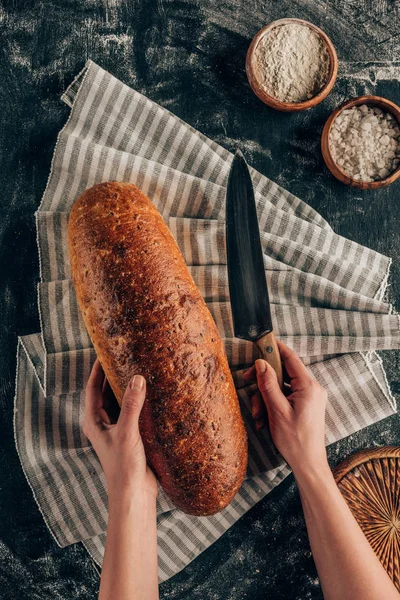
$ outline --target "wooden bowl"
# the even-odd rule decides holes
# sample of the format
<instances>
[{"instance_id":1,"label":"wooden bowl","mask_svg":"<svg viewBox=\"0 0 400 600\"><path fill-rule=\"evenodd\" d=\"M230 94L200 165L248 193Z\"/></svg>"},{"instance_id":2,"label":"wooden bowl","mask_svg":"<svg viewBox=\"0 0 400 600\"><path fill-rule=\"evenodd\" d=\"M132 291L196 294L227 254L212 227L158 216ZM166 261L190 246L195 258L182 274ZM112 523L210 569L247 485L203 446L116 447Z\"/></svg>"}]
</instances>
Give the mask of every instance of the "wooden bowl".
<instances>
[{"instance_id":1,"label":"wooden bowl","mask_svg":"<svg viewBox=\"0 0 400 600\"><path fill-rule=\"evenodd\" d=\"M246 58L246 73L251 87L260 100L269 106L277 110L287 112L295 112L309 109L320 103L330 92L336 80L338 68L338 61L335 48L330 39L322 30L313 24L302 19L290 18L286 18L273 21L259 31L253 39L248 50ZM318 34L325 44L330 58L330 63L327 81L321 90L312 98L303 102L295 103L283 102L268 94L261 86L256 76L255 61L255 50L260 40L267 30L280 26L289 23L298 23L307 26Z\"/></svg>"},{"instance_id":2,"label":"wooden bowl","mask_svg":"<svg viewBox=\"0 0 400 600\"><path fill-rule=\"evenodd\" d=\"M400 108L394 103L384 98L377 96L370 95L368 96L362 96L348 100L333 111L326 123L323 130L321 140L321 149L324 160L328 168L335 177L340 181L348 185L356 187L363 190L380 188L390 184L400 176L400 165L391 173L386 178L371 182L367 182L355 180L348 175L337 165L332 156L329 142L331 129L334 121L341 112L346 109L365 104L369 106L381 108L384 112L389 112L394 115L400 126Z\"/></svg>"},{"instance_id":3,"label":"wooden bowl","mask_svg":"<svg viewBox=\"0 0 400 600\"><path fill-rule=\"evenodd\" d=\"M400 447L386 446L358 452L333 469L333 473L337 484L343 496L373 549L400 593Z\"/></svg>"}]
</instances>

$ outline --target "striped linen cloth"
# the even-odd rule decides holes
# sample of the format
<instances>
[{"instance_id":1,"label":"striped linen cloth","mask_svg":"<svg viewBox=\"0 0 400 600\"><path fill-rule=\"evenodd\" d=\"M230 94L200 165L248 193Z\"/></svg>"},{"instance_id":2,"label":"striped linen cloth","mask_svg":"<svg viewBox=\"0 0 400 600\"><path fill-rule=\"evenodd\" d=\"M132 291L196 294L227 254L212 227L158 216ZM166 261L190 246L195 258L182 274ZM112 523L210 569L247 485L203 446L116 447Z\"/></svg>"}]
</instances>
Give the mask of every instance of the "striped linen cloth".
<instances>
[{"instance_id":1,"label":"striped linen cloth","mask_svg":"<svg viewBox=\"0 0 400 600\"><path fill-rule=\"evenodd\" d=\"M254 345L234 338L230 313L224 237L225 189L233 155L164 109L119 81L90 60L61 98L71 107L71 114L58 139L47 187L36 218L41 275L38 293L42 332L19 339L15 407L15 437L22 467L48 527L60 547L81 541L99 566L103 560L107 519L107 498L104 476L95 452L81 430L84 402L84 386L96 356L79 312L70 276L67 246L67 216L77 196L93 184L109 180L134 182L151 198L166 221L219 328L231 366L249 436L249 473L234 501L216 516L200 518L185 515L160 491L157 508L158 526L159 578L163 582L187 565L289 474L288 466L274 451L268 432L255 433L251 418L249 400L255 385L245 385L242 374L255 358ZM308 205L252 169L266 270L276 334L300 354L317 380L328 389L326 440L327 445L396 412L377 349L400 348L399 320L384 299L391 259L335 234L325 220Z\"/></svg>"}]
</instances>

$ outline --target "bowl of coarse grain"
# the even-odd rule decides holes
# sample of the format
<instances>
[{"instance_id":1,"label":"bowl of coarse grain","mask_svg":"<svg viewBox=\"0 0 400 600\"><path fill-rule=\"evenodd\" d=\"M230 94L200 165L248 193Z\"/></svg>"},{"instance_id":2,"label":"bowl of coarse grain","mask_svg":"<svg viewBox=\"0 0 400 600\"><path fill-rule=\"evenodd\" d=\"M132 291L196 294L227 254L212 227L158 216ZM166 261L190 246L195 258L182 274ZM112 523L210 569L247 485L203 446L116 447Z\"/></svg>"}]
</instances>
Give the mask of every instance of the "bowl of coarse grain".
<instances>
[{"instance_id":1,"label":"bowl of coarse grain","mask_svg":"<svg viewBox=\"0 0 400 600\"><path fill-rule=\"evenodd\" d=\"M271 22L257 33L251 43L246 56L246 73L252 90L265 104L277 110L288 112L307 110L319 104L330 92L336 80L338 68L338 61L336 51L330 39L320 28L302 19L287 18Z\"/></svg>"},{"instance_id":2,"label":"bowl of coarse grain","mask_svg":"<svg viewBox=\"0 0 400 600\"><path fill-rule=\"evenodd\" d=\"M321 149L324 160L331 173L342 183L362 189L376 189L389 185L400 176L400 108L393 102L384 98L370 95L357 97L346 101L332 112L323 129L321 140Z\"/></svg>"}]
</instances>

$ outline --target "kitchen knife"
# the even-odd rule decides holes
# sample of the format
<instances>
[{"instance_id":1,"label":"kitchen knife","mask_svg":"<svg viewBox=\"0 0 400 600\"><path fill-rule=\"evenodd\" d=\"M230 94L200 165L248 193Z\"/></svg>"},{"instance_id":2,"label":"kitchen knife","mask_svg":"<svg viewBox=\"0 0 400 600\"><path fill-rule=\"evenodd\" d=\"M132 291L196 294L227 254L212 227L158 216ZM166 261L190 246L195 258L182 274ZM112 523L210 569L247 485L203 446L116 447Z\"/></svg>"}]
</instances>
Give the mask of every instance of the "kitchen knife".
<instances>
[{"instance_id":1,"label":"kitchen knife","mask_svg":"<svg viewBox=\"0 0 400 600\"><path fill-rule=\"evenodd\" d=\"M231 306L235 337L251 341L257 345L261 357L271 365L276 372L279 384L282 389L283 384L281 359L273 331L267 283L266 278L253 187L249 170L246 162L241 152L237 150L231 166L228 182L226 200L226 240L228 275Z\"/></svg>"}]
</instances>

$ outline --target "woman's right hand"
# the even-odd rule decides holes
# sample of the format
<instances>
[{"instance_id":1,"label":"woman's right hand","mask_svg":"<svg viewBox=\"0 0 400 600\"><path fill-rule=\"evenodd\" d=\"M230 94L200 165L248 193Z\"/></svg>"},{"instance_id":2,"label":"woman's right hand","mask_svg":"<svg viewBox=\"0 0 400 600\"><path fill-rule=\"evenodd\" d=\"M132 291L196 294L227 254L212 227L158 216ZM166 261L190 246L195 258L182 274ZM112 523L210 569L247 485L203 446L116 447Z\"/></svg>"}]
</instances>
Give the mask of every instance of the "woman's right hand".
<instances>
[{"instance_id":1,"label":"woman's right hand","mask_svg":"<svg viewBox=\"0 0 400 600\"><path fill-rule=\"evenodd\" d=\"M269 427L274 444L290 466L295 474L314 467L318 469L327 466L327 459L325 445L325 409L327 397L326 391L318 382L313 379L296 353L284 344L278 341L279 349L283 363L290 380L291 392L286 397L279 387L275 371L265 360L258 359L250 370L245 373L244 377L246 381L257 380L258 390L252 399L252 416L258 422L266 408L268 415Z\"/></svg>"},{"instance_id":2,"label":"woman's right hand","mask_svg":"<svg viewBox=\"0 0 400 600\"><path fill-rule=\"evenodd\" d=\"M287 397L280 389L275 372L264 360L258 360L245 376L245 380L257 379L259 391L252 399L253 416L256 420L261 418L263 408L267 410L271 434L275 445L292 469L298 485L312 551L322 588L324 598L331 600L361 600L400 599L397 591L361 530L339 490L328 465L324 441L326 392L310 375L298 356L282 342L278 342L279 350L287 373L290 379L291 392Z\"/></svg>"}]
</instances>

